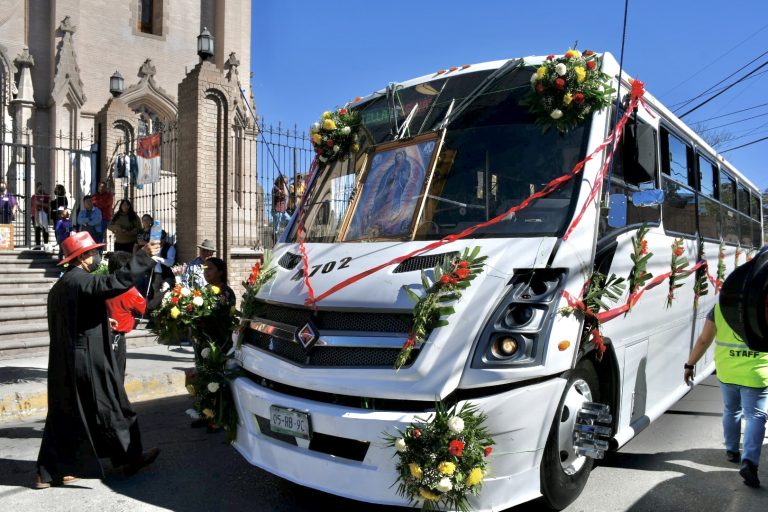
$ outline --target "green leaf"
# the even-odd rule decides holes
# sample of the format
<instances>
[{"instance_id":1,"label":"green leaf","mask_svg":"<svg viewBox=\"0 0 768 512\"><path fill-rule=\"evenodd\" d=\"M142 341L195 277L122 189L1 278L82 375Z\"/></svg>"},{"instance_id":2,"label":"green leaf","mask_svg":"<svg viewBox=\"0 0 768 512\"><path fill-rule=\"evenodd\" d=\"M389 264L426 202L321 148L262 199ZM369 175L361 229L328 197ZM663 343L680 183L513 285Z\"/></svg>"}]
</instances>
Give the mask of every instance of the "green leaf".
<instances>
[{"instance_id":1,"label":"green leaf","mask_svg":"<svg viewBox=\"0 0 768 512\"><path fill-rule=\"evenodd\" d=\"M412 290L406 286L403 286L403 290L404 289L411 300L417 303L421 300L421 297Z\"/></svg>"}]
</instances>

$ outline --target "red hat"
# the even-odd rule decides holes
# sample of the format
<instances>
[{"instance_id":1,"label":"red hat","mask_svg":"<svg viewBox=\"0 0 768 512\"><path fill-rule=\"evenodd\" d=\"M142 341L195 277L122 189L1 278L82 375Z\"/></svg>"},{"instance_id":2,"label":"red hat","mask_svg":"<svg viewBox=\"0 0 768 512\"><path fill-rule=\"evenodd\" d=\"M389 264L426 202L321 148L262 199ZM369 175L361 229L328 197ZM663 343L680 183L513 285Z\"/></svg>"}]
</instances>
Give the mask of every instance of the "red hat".
<instances>
[{"instance_id":1,"label":"red hat","mask_svg":"<svg viewBox=\"0 0 768 512\"><path fill-rule=\"evenodd\" d=\"M83 231L74 233L63 241L62 246L64 254L64 258L57 264L60 265L67 263L78 256L90 250L105 246L105 243L96 243L88 232Z\"/></svg>"}]
</instances>

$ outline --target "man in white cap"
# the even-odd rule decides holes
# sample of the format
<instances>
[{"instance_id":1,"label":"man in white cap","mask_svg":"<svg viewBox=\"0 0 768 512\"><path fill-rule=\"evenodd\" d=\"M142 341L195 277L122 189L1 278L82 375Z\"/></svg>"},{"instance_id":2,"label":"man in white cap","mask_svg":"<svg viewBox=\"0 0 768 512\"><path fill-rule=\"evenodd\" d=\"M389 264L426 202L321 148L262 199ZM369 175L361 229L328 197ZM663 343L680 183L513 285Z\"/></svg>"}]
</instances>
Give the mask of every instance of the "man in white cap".
<instances>
[{"instance_id":1,"label":"man in white cap","mask_svg":"<svg viewBox=\"0 0 768 512\"><path fill-rule=\"evenodd\" d=\"M204 274L205 261L216 253L215 243L208 239L204 239L201 243L197 245L199 252L199 256L189 262L186 268L183 280L184 284L191 288L204 288L207 284Z\"/></svg>"},{"instance_id":2,"label":"man in white cap","mask_svg":"<svg viewBox=\"0 0 768 512\"><path fill-rule=\"evenodd\" d=\"M100 262L99 250L106 244L95 242L89 232L78 232L62 241L64 257L59 264L68 266L63 275L53 286L48 295L48 321L50 340L48 375L48 411L37 463L37 475L32 487L39 489L70 483L81 477L105 478L99 458L110 457L114 466L122 466L125 475L131 475L155 460L159 453L157 447L143 452L137 419L126 394L110 340L110 330L105 299L118 296L133 286L134 282L149 271L160 248L156 243L148 244L134 255L128 264L111 275L93 275Z\"/></svg>"}]
</instances>

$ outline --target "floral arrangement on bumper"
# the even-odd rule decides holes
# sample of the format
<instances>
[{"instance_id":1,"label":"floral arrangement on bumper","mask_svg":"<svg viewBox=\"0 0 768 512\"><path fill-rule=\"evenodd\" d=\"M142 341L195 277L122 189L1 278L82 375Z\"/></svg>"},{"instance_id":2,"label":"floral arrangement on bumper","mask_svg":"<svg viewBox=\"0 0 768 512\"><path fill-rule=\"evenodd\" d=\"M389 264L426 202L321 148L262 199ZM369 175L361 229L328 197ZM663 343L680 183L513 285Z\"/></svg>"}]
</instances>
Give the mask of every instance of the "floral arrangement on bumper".
<instances>
[{"instance_id":1,"label":"floral arrangement on bumper","mask_svg":"<svg viewBox=\"0 0 768 512\"><path fill-rule=\"evenodd\" d=\"M452 258L447 258L433 269L434 281L432 282L423 270L421 274L421 283L427 294L422 297L406 286L403 287L407 294L416 304L413 310L413 321L408 337L396 359L395 368L399 369L408 363L412 351L417 345L421 346L434 328L445 326L449 324L446 318L455 312L451 304L460 299L461 291L469 287L471 281L482 271L486 256L478 257L480 247L476 247L470 252L467 247L462 255Z\"/></svg>"},{"instance_id":2,"label":"floral arrangement on bumper","mask_svg":"<svg viewBox=\"0 0 768 512\"><path fill-rule=\"evenodd\" d=\"M224 428L229 442L233 441L237 431L238 415L232 394L230 382L240 375L241 371L232 356L233 349L225 353L216 343L207 343L206 347L202 349L193 371L186 372L186 387L188 392L195 397L193 408L186 410L187 414L194 419L205 418L209 423L209 427L216 428Z\"/></svg>"},{"instance_id":3,"label":"floral arrangement on bumper","mask_svg":"<svg viewBox=\"0 0 768 512\"><path fill-rule=\"evenodd\" d=\"M571 48L561 58L550 54L531 77L531 90L520 103L528 108L530 113L536 117L536 123L543 127L544 132L553 127L561 133L566 133L583 121L592 113L607 107L610 103L610 94L616 91L609 86L610 76L600 71L600 60L596 53L590 50L580 52Z\"/></svg>"},{"instance_id":4,"label":"floral arrangement on bumper","mask_svg":"<svg viewBox=\"0 0 768 512\"><path fill-rule=\"evenodd\" d=\"M311 139L321 167L330 164L339 159L344 159L351 153L356 153L359 149L358 131L360 124L359 114L346 108L340 108L336 110L324 112L319 122L312 123L311 132Z\"/></svg>"},{"instance_id":5,"label":"floral arrangement on bumper","mask_svg":"<svg viewBox=\"0 0 768 512\"><path fill-rule=\"evenodd\" d=\"M398 490L399 494L415 504L422 501L424 510L435 510L439 508L468 511L468 495L478 495L488 470L488 458L492 451L493 440L483 425L487 417L472 404L466 403L459 409L455 406L448 410L438 402L434 416L430 420L418 419L403 431L398 430L398 435L384 434L387 445L395 449Z\"/></svg>"}]
</instances>

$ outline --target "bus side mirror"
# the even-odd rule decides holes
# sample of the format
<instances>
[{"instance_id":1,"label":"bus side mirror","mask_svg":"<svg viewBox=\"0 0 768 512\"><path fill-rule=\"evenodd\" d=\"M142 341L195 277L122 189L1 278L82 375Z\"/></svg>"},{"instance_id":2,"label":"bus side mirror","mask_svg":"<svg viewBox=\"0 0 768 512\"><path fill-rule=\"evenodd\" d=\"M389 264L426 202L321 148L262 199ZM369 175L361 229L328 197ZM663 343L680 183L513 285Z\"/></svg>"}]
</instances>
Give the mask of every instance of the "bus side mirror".
<instances>
[{"instance_id":1,"label":"bus side mirror","mask_svg":"<svg viewBox=\"0 0 768 512\"><path fill-rule=\"evenodd\" d=\"M614 193L609 196L608 225L613 228L621 228L627 225L627 200L626 195Z\"/></svg>"},{"instance_id":2,"label":"bus side mirror","mask_svg":"<svg viewBox=\"0 0 768 512\"><path fill-rule=\"evenodd\" d=\"M724 282L720 295L720 308L724 318L733 331L738 335L751 350L768 353L768 250L764 248L750 261L736 268Z\"/></svg>"}]
</instances>

